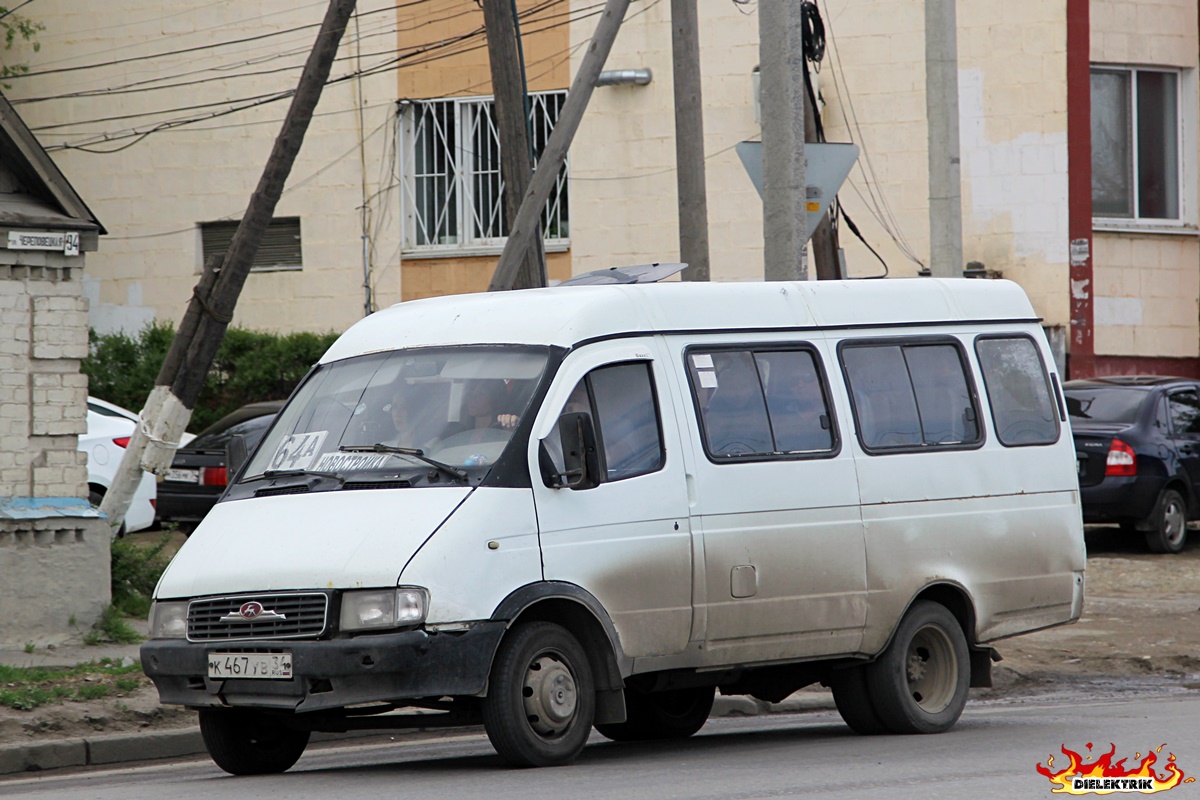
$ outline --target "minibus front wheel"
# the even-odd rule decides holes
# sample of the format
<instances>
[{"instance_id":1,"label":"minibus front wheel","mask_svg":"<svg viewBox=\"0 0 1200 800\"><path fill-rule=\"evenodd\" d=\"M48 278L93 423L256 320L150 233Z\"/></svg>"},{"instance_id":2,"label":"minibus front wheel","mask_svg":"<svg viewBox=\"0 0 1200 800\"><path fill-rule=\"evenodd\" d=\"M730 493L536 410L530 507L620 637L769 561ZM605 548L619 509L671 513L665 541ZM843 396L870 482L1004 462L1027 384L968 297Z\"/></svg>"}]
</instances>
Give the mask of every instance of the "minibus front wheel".
<instances>
[{"instance_id":1,"label":"minibus front wheel","mask_svg":"<svg viewBox=\"0 0 1200 800\"><path fill-rule=\"evenodd\" d=\"M866 681L871 703L880 720L890 732L898 734L944 732L953 726L961 714L967 699L970 677L970 661L966 638L957 619L946 607L929 600L917 600L901 621L891 642L879 658L867 666Z\"/></svg>"},{"instance_id":2,"label":"minibus front wheel","mask_svg":"<svg viewBox=\"0 0 1200 800\"><path fill-rule=\"evenodd\" d=\"M305 750L310 736L308 731L291 729L279 718L262 712L242 709L203 708L199 710L199 726L206 749L218 767L232 775L252 775L281 773L293 766Z\"/></svg>"},{"instance_id":3,"label":"minibus front wheel","mask_svg":"<svg viewBox=\"0 0 1200 800\"><path fill-rule=\"evenodd\" d=\"M595 711L595 688L587 656L575 637L563 627L553 623L539 621L520 625L512 629L501 643L494 661L482 710L485 730L493 746L505 761L514 766L553 766L571 763L582 751L592 727Z\"/></svg>"}]
</instances>

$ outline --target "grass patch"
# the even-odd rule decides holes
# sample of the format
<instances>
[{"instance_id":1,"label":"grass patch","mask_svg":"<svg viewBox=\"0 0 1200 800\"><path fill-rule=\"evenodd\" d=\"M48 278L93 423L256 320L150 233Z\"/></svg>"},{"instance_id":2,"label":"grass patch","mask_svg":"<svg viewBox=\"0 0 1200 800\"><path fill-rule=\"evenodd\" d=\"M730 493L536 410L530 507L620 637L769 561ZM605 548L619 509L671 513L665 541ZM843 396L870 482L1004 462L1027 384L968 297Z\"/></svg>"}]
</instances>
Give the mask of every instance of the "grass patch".
<instances>
[{"instance_id":1,"label":"grass patch","mask_svg":"<svg viewBox=\"0 0 1200 800\"><path fill-rule=\"evenodd\" d=\"M139 642L143 639L122 616L116 605L108 605L90 631L83 636L83 644L92 646L105 643L128 644L134 644Z\"/></svg>"},{"instance_id":2,"label":"grass patch","mask_svg":"<svg viewBox=\"0 0 1200 800\"><path fill-rule=\"evenodd\" d=\"M112 659L100 660L65 668L35 667L19 668L0 665L0 705L18 710L30 710L48 704L99 699L113 693L128 693L148 681L141 674L140 664L124 665Z\"/></svg>"}]
</instances>

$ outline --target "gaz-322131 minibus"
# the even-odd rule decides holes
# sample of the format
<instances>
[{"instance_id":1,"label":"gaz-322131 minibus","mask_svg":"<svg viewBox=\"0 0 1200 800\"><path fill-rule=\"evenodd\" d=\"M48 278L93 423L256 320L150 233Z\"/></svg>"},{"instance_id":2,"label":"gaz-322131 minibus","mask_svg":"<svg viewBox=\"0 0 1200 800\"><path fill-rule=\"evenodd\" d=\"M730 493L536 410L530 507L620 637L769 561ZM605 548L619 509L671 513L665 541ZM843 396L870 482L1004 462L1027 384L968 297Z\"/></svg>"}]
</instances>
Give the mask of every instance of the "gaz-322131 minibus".
<instances>
[{"instance_id":1,"label":"gaz-322131 minibus","mask_svg":"<svg viewBox=\"0 0 1200 800\"><path fill-rule=\"evenodd\" d=\"M859 733L941 733L958 721L971 686L989 685L996 640L1077 620L1083 601L1085 557L1074 451L1057 372L1038 320L1022 289L1006 281L913 279L851 282L575 286L411 301L374 314L348 329L302 382L225 494L174 558L158 585L142 662L164 702L196 708L206 746L218 766L235 775L284 771L301 756L311 732L482 723L495 749L512 765L557 765L578 757L592 728L615 740L687 738L705 724L716 691L777 702L807 684L827 684L847 725Z\"/></svg>"}]
</instances>

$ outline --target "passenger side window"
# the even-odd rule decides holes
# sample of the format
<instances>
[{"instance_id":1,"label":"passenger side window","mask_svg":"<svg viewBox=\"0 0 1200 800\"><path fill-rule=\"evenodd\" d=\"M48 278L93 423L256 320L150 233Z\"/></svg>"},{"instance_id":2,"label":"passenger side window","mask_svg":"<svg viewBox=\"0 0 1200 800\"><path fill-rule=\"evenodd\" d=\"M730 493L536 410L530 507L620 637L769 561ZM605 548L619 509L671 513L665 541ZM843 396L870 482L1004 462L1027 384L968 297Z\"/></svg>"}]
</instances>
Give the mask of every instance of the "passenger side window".
<instances>
[{"instance_id":1,"label":"passenger side window","mask_svg":"<svg viewBox=\"0 0 1200 800\"><path fill-rule=\"evenodd\" d=\"M597 443L602 459L602 472L607 483L656 471L663 466L665 459L658 408L655 397L650 364L645 362L629 362L599 368L591 371L577 384L560 414L585 411L590 414L596 429ZM553 432L546 440L548 454L559 472L565 471L560 440Z\"/></svg>"},{"instance_id":2,"label":"passenger side window","mask_svg":"<svg viewBox=\"0 0 1200 800\"><path fill-rule=\"evenodd\" d=\"M1200 434L1200 400L1195 390L1185 390L1172 393L1169 398L1170 413L1173 430L1176 435L1195 435Z\"/></svg>"},{"instance_id":3,"label":"passenger side window","mask_svg":"<svg viewBox=\"0 0 1200 800\"><path fill-rule=\"evenodd\" d=\"M1034 342L1025 336L1008 337L978 337L975 346L991 408L993 423L998 438L1004 446L1051 444L1059 439L1059 423L1042 359Z\"/></svg>"},{"instance_id":4,"label":"passenger side window","mask_svg":"<svg viewBox=\"0 0 1200 800\"><path fill-rule=\"evenodd\" d=\"M866 451L922 447L971 445L981 441L976 408L959 348L953 344L899 343L845 345L841 352L841 358L854 403L861 443Z\"/></svg>"},{"instance_id":5,"label":"passenger side window","mask_svg":"<svg viewBox=\"0 0 1200 800\"><path fill-rule=\"evenodd\" d=\"M689 351L687 362L706 451L712 459L732 459L740 457L784 456L831 452L835 445L825 393L813 353L806 349L739 350Z\"/></svg>"}]
</instances>

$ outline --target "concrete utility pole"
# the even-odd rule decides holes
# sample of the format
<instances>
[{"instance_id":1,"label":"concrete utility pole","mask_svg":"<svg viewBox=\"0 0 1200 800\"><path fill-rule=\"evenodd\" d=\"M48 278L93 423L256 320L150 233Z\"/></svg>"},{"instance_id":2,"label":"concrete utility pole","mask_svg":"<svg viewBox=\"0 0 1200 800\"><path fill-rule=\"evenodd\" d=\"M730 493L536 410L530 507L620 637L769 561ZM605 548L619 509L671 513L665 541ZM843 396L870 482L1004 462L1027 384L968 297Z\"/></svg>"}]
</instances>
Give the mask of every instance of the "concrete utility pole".
<instances>
[{"instance_id":1,"label":"concrete utility pole","mask_svg":"<svg viewBox=\"0 0 1200 800\"><path fill-rule=\"evenodd\" d=\"M672 0L671 7L677 173L678 215L680 250L680 260L688 265L681 276L684 281L708 281L710 277L702 98L697 0Z\"/></svg>"},{"instance_id":2,"label":"concrete utility pole","mask_svg":"<svg viewBox=\"0 0 1200 800\"><path fill-rule=\"evenodd\" d=\"M586 108L596 81L618 33L630 0L607 0L594 34L570 88L567 99L544 149L537 169L522 200L520 208L510 227L510 231L489 287L489 291L513 289L520 264L533 236L540 235L538 223Z\"/></svg>"},{"instance_id":3,"label":"concrete utility pole","mask_svg":"<svg viewBox=\"0 0 1200 800\"><path fill-rule=\"evenodd\" d=\"M492 0L482 3L484 15L494 98L495 114L500 144L501 171L505 187L505 200L507 219L515 220L533 174L533 162L528 127L527 93L518 43L517 13L514 0ZM532 236L512 288L533 288L547 286L547 276L539 217L537 235Z\"/></svg>"},{"instance_id":4,"label":"concrete utility pole","mask_svg":"<svg viewBox=\"0 0 1200 800\"><path fill-rule=\"evenodd\" d=\"M100 507L113 531L119 529L144 469L162 475L168 468L227 327L256 252L279 199L328 76L341 39L355 7L355 0L331 0L315 43L302 72L295 94L257 187L219 268L207 264L141 416L142 420L127 447L115 478Z\"/></svg>"},{"instance_id":5,"label":"concrete utility pole","mask_svg":"<svg viewBox=\"0 0 1200 800\"><path fill-rule=\"evenodd\" d=\"M806 244L807 239L805 163L804 150L803 12L800 2L762 2L758 4L760 44L760 99L762 123L763 221L764 229L764 271L766 280L807 280Z\"/></svg>"},{"instance_id":6,"label":"concrete utility pole","mask_svg":"<svg viewBox=\"0 0 1200 800\"><path fill-rule=\"evenodd\" d=\"M956 0L925 0L926 59L926 95L928 130L928 155L930 222L930 269L933 277L962 277L963 266L958 87L957 74Z\"/></svg>"}]
</instances>

